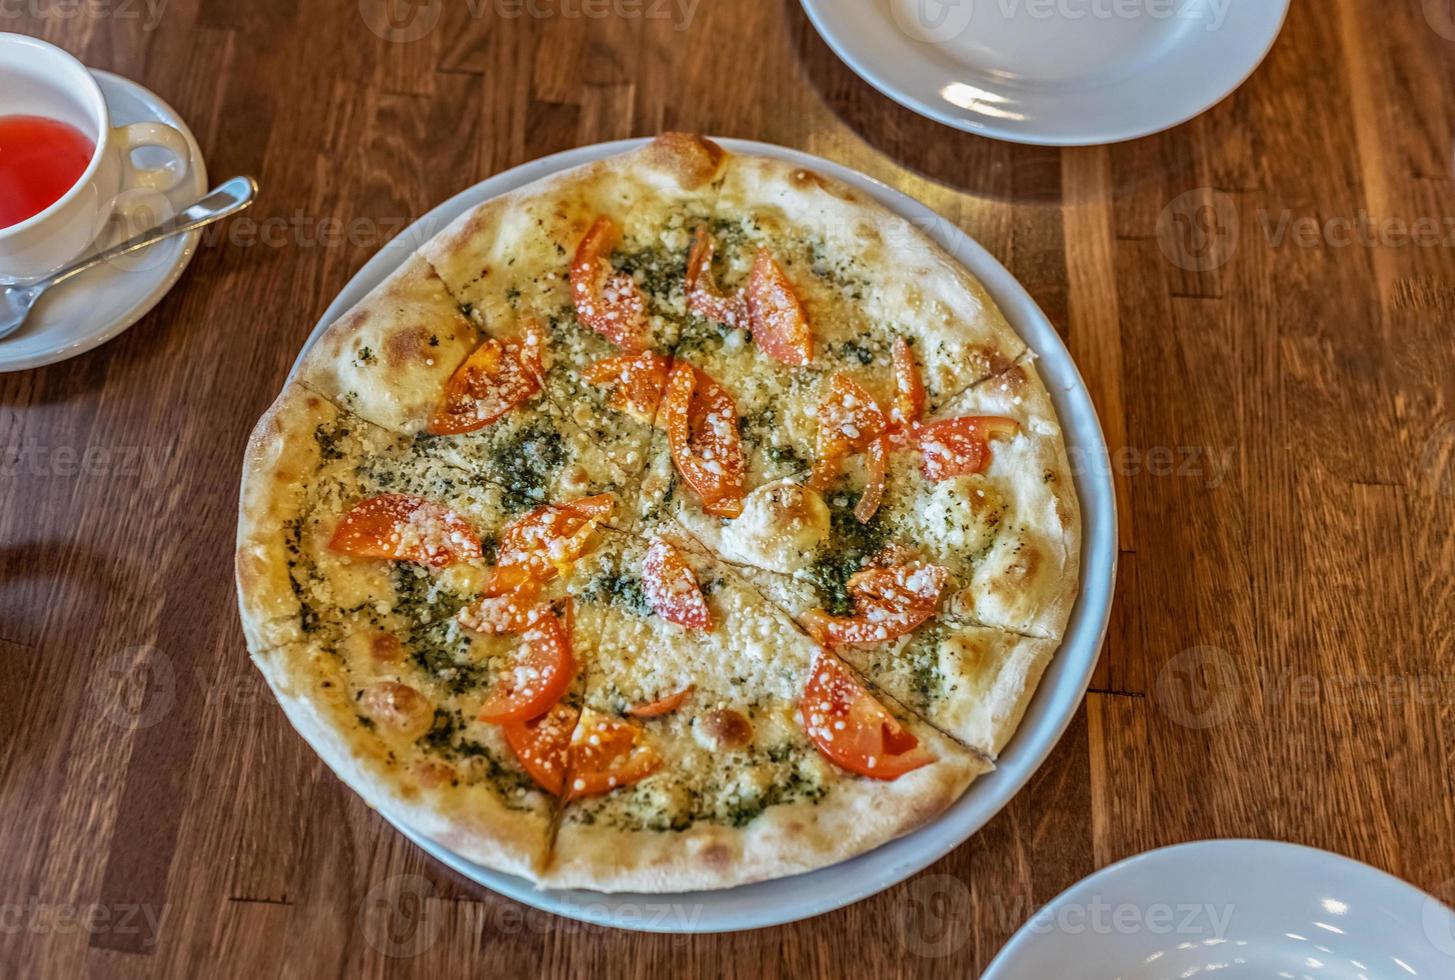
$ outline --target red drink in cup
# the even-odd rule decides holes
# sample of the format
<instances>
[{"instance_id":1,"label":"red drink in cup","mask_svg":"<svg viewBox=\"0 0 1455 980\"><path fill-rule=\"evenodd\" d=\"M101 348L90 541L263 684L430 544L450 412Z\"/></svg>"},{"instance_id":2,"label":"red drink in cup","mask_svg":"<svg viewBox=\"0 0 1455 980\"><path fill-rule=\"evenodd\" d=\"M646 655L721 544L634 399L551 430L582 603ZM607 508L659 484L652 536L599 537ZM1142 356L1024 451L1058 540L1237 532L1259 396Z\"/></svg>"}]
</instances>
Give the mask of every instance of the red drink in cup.
<instances>
[{"instance_id":1,"label":"red drink in cup","mask_svg":"<svg viewBox=\"0 0 1455 980\"><path fill-rule=\"evenodd\" d=\"M0 228L16 224L44 210L64 195L82 177L95 151L95 144L87 135L68 123L37 115L2 115L0 119Z\"/></svg>"}]
</instances>

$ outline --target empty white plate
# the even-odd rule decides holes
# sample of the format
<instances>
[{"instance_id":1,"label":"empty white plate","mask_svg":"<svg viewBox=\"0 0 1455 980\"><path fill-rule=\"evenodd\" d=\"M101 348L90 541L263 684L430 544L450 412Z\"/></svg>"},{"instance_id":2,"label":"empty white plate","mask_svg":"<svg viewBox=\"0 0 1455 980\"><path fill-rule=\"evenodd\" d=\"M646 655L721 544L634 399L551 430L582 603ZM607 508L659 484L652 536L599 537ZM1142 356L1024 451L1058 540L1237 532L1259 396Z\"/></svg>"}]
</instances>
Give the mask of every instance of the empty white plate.
<instances>
[{"instance_id":1,"label":"empty white plate","mask_svg":"<svg viewBox=\"0 0 1455 980\"><path fill-rule=\"evenodd\" d=\"M1036 980L1073 976L1085 980L1177 980L1194 977L1221 980L1376 980L1455 977L1455 914L1435 899L1377 869L1331 853L1292 844L1254 840L1221 840L1194 843L1148 852L1098 871L1058 896L1019 931L991 964L982 980Z\"/></svg>"},{"instance_id":2,"label":"empty white plate","mask_svg":"<svg viewBox=\"0 0 1455 980\"><path fill-rule=\"evenodd\" d=\"M801 0L811 21L833 50L862 78L900 104L949 126L1005 140L1042 145L1078 145L1117 142L1169 128L1206 110L1237 88L1260 64L1281 30L1290 0L859 0Z\"/></svg>"}]
</instances>

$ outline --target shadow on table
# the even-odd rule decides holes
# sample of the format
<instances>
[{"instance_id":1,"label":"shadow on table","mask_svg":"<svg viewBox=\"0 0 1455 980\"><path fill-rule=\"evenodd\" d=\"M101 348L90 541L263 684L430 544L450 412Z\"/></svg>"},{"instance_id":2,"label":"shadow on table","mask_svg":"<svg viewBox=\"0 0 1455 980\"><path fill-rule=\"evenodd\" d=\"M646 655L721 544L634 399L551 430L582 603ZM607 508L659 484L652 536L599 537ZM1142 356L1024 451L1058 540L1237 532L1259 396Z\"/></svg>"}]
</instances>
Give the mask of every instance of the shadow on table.
<instances>
[{"instance_id":1,"label":"shadow on table","mask_svg":"<svg viewBox=\"0 0 1455 980\"><path fill-rule=\"evenodd\" d=\"M783 0L786 24L803 68L827 105L855 133L898 164L939 183L970 194L1015 203L1059 203L1060 196L1059 149L1006 143L957 130L921 116L889 99L859 77L834 54L809 21L798 0Z\"/></svg>"},{"instance_id":2,"label":"shadow on table","mask_svg":"<svg viewBox=\"0 0 1455 980\"><path fill-rule=\"evenodd\" d=\"M57 735L48 725L34 723L37 718L73 716L76 702L87 702L80 713L96 721L99 715L130 729L136 727L129 699L140 692L129 688L130 681L147 680L147 668L160 659L150 647L126 636L131 609L146 608L148 597L134 594L146 577L113 555L61 540L32 540L0 546L0 740L14 759L42 748L39 742ZM42 674L52 682L37 683ZM132 670L133 662L139 662L142 670Z\"/></svg>"}]
</instances>

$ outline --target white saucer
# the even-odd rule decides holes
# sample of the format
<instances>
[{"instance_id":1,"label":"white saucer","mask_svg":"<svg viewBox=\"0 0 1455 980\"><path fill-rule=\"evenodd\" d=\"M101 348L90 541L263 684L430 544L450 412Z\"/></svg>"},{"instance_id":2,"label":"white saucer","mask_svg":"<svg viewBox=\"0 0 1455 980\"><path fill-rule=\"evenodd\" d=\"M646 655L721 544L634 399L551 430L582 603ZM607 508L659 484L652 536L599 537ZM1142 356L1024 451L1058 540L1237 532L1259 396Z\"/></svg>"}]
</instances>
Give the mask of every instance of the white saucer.
<instances>
[{"instance_id":1,"label":"white saucer","mask_svg":"<svg viewBox=\"0 0 1455 980\"><path fill-rule=\"evenodd\" d=\"M857 74L899 104L952 127L1008 141L1042 145L1082 145L1116 142L1164 130L1203 112L1237 88L1260 64L1281 30L1290 0L801 0L809 19L831 48Z\"/></svg>"},{"instance_id":2,"label":"white saucer","mask_svg":"<svg viewBox=\"0 0 1455 980\"><path fill-rule=\"evenodd\" d=\"M193 256L202 232L197 231L161 242L134 256L95 267L43 295L20 331L0 341L0 371L23 370L61 361L96 347L121 333L152 309L177 281ZM93 70L117 126L143 121L163 122L181 131L191 151L189 176L165 196L173 212L192 204L208 190L206 168L197 142L183 119L164 100L139 84L103 70ZM104 246L145 229L140 228L116 229ZM154 223L172 216L168 213L156 213ZM154 165L159 161L140 159L142 165Z\"/></svg>"},{"instance_id":3,"label":"white saucer","mask_svg":"<svg viewBox=\"0 0 1455 980\"><path fill-rule=\"evenodd\" d=\"M781 157L853 185L916 224L982 280L1014 328L1041 357L1038 364L1062 420L1083 513L1082 588L1062 646L1051 663L1017 733L993 773L976 781L965 795L929 826L851 860L806 874L723 890L664 895L540 890L528 881L476 865L415 833L385 812L384 816L431 855L468 878L520 902L566 917L615 927L660 932L723 932L765 927L811 917L866 898L900 882L952 851L992 818L1028 780L1054 747L1083 699L1107 627L1117 558L1115 505L1105 441L1088 392L1056 330L1028 294L999 262L951 223L908 196L841 165L796 150L743 140L718 140L731 151ZM547 175L639 146L644 140L625 140L576 149L528 163L479 183L435 208L382 248L335 298L303 347L299 360L327 327L395 269L413 250L470 207Z\"/></svg>"},{"instance_id":4,"label":"white saucer","mask_svg":"<svg viewBox=\"0 0 1455 980\"><path fill-rule=\"evenodd\" d=\"M1432 897L1377 869L1334 854L1292 844L1253 840L1219 840L1182 845L1149 852L1100 870L1061 894L1022 927L991 964L981 980L1029 980L1073 976L1087 980L1165 980L1209 977L1218 980L1368 980L1426 978L1445 980L1455 975L1455 913Z\"/></svg>"}]
</instances>

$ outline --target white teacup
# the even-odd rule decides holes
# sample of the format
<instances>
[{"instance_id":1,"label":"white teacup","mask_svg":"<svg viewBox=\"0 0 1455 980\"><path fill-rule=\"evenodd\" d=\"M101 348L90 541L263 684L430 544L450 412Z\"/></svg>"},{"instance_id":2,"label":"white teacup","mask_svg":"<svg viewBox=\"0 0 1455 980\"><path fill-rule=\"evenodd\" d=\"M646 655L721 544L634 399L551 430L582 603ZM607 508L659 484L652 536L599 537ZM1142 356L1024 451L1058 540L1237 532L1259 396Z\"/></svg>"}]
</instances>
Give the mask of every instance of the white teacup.
<instances>
[{"instance_id":1,"label":"white teacup","mask_svg":"<svg viewBox=\"0 0 1455 980\"><path fill-rule=\"evenodd\" d=\"M94 77L80 61L56 46L26 35L0 32L0 115L33 115L51 118L74 126L94 141L96 147L85 171L66 193L39 213L0 230L0 277L21 279L53 273L85 252L114 218L128 219L130 211L140 206L155 211L155 196L176 187L187 175L191 163L187 140L175 129L160 123L144 122L113 128L105 99ZM169 158L162 166L140 167L133 160L133 151L143 147L160 147Z\"/></svg>"}]
</instances>

